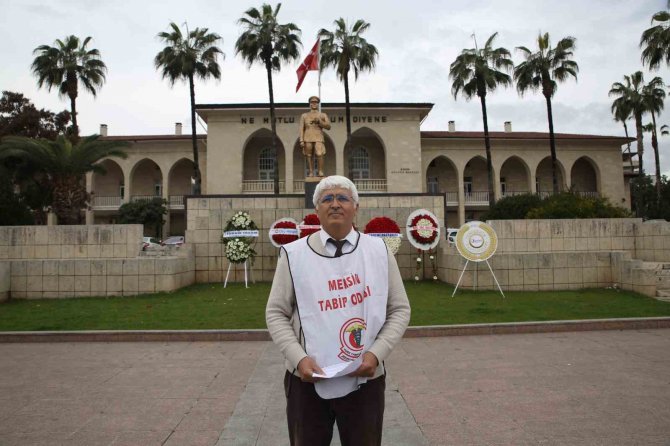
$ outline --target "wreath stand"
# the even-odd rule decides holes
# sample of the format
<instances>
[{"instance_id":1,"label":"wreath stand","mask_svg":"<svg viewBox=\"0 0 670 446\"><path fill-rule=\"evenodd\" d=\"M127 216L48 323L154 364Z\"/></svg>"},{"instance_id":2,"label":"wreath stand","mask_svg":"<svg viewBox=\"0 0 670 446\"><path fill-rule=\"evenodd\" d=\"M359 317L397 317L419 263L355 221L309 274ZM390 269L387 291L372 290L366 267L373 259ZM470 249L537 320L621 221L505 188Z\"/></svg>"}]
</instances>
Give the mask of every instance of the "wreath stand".
<instances>
[{"instance_id":1,"label":"wreath stand","mask_svg":"<svg viewBox=\"0 0 670 446\"><path fill-rule=\"evenodd\" d=\"M248 283L247 264L248 260L245 260L244 263L245 286L245 288L249 288ZM224 283L224 289L225 287L226 289L232 264L234 263L230 262L229 263L229 264ZM251 267L249 267L249 275L251 275Z\"/></svg>"},{"instance_id":2,"label":"wreath stand","mask_svg":"<svg viewBox=\"0 0 670 446\"><path fill-rule=\"evenodd\" d=\"M487 259L483 261L485 261L488 267L501 294L504 299L505 297L504 292L503 292L495 274ZM461 273L455 288L453 292L451 297L454 297L456 292L457 291L470 260L466 259L465 265ZM474 287L477 288L477 268L475 271L475 282Z\"/></svg>"}]
</instances>

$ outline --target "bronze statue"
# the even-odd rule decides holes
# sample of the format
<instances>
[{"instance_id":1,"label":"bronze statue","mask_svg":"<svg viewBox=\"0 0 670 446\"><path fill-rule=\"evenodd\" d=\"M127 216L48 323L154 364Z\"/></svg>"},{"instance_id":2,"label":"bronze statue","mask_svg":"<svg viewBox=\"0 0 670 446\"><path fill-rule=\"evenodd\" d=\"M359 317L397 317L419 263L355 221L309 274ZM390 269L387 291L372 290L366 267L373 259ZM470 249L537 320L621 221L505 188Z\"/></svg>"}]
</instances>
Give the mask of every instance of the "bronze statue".
<instances>
[{"instance_id":1,"label":"bronze statue","mask_svg":"<svg viewBox=\"0 0 670 446\"><path fill-rule=\"evenodd\" d=\"M323 129L329 130L331 126L327 115L319 111L318 107L320 100L316 95L309 98L310 111L301 115L300 126L300 145L308 165L308 176L314 176L314 171L313 156L316 156L318 172L318 176L324 176L324 157L326 152Z\"/></svg>"}]
</instances>

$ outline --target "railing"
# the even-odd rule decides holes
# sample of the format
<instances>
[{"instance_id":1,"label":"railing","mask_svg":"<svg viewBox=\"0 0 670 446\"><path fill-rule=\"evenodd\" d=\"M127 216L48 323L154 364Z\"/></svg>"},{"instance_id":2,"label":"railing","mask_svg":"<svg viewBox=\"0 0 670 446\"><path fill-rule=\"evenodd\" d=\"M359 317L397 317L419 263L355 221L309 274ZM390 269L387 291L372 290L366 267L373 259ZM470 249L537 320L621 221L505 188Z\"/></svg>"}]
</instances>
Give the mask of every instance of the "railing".
<instances>
[{"instance_id":1,"label":"railing","mask_svg":"<svg viewBox=\"0 0 670 446\"><path fill-rule=\"evenodd\" d=\"M447 206L458 206L458 192L446 192L445 194L446 196Z\"/></svg>"},{"instance_id":2,"label":"railing","mask_svg":"<svg viewBox=\"0 0 670 446\"><path fill-rule=\"evenodd\" d=\"M356 186L359 192L387 192L387 179L354 179L353 181Z\"/></svg>"},{"instance_id":3,"label":"railing","mask_svg":"<svg viewBox=\"0 0 670 446\"><path fill-rule=\"evenodd\" d=\"M582 197L589 198L597 198L599 197L599 193L596 191L576 191L575 193L578 195Z\"/></svg>"},{"instance_id":4,"label":"railing","mask_svg":"<svg viewBox=\"0 0 670 446\"><path fill-rule=\"evenodd\" d=\"M161 196L153 195L135 195L131 196L131 202L140 201L150 201L157 198L161 199L162 197Z\"/></svg>"},{"instance_id":5,"label":"railing","mask_svg":"<svg viewBox=\"0 0 670 446\"><path fill-rule=\"evenodd\" d=\"M121 196L99 196L95 195L93 198L93 202L92 204L94 209L107 208L118 208L123 204L123 200Z\"/></svg>"},{"instance_id":6,"label":"railing","mask_svg":"<svg viewBox=\"0 0 670 446\"><path fill-rule=\"evenodd\" d=\"M489 191L477 191L473 192L465 193L465 204L476 205L489 205Z\"/></svg>"},{"instance_id":7,"label":"railing","mask_svg":"<svg viewBox=\"0 0 670 446\"><path fill-rule=\"evenodd\" d=\"M507 191L502 192L502 198L513 196L516 196L528 194L531 192L527 191L511 191L507 190Z\"/></svg>"},{"instance_id":8,"label":"railing","mask_svg":"<svg viewBox=\"0 0 670 446\"><path fill-rule=\"evenodd\" d=\"M169 206L172 209L183 209L184 207L184 196L182 195L171 195L168 200Z\"/></svg>"},{"instance_id":9,"label":"railing","mask_svg":"<svg viewBox=\"0 0 670 446\"><path fill-rule=\"evenodd\" d=\"M244 180L242 183L242 191L245 193L274 193L274 181L270 180ZM285 189L285 181L279 181L279 188L282 193Z\"/></svg>"},{"instance_id":10,"label":"railing","mask_svg":"<svg viewBox=\"0 0 670 446\"><path fill-rule=\"evenodd\" d=\"M299 193L304 192L304 180L293 180L293 186L294 192Z\"/></svg>"}]
</instances>

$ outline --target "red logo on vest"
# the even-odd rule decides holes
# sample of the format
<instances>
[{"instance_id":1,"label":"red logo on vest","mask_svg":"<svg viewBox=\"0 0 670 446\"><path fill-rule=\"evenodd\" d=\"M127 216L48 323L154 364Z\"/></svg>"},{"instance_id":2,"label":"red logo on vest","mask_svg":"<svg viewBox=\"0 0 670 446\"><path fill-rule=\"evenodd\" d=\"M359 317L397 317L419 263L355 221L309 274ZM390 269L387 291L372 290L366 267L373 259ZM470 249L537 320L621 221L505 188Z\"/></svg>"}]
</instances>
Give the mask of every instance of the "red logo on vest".
<instances>
[{"instance_id":1,"label":"red logo on vest","mask_svg":"<svg viewBox=\"0 0 670 446\"><path fill-rule=\"evenodd\" d=\"M363 333L366 328L366 324L364 320L360 318L353 318L346 321L342 326L340 330L340 341L341 345L340 354L337 356L344 361L352 361L358 358L362 353L364 345L362 342Z\"/></svg>"}]
</instances>

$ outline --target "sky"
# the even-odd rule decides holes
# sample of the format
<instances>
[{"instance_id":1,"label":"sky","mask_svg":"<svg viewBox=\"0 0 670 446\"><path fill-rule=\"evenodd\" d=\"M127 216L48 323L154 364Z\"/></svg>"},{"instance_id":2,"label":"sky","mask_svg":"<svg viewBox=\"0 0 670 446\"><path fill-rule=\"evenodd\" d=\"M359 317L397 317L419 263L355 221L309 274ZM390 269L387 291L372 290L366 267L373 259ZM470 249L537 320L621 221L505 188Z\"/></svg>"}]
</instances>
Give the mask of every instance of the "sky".
<instances>
[{"instance_id":1,"label":"sky","mask_svg":"<svg viewBox=\"0 0 670 446\"><path fill-rule=\"evenodd\" d=\"M364 36L380 51L375 71L361 74L356 82L350 82L351 102L429 102L435 104L421 130L446 130L448 121L455 120L457 130L483 130L479 101L452 97L449 66L463 49L474 47L473 33L480 46L494 31L499 33L494 45L510 49L515 64L524 60L515 48L522 45L535 50L538 32L549 32L554 44L562 37L571 36L577 38L574 58L580 69L577 79L561 83L553 99L555 132L624 136L623 126L612 119L608 92L613 82L623 81L623 75L643 70L646 81L658 75L670 82L670 69L665 66L652 73L641 67L639 41L642 31L650 26L651 16L666 7L666 0L540 0L472 1L466 2L427 0L312 1L284 0L278 17L281 23L294 22L302 31L302 59L314 44L319 28L334 29L333 21L341 16L350 23L362 18L372 25ZM71 34L93 38L89 48L97 48L108 68L106 82L95 97L82 90L77 101L79 124L83 134L98 133L100 123L107 123L109 135L172 134L175 122L183 122L185 130L190 128L189 95L186 83L169 84L153 66L153 58L164 46L156 36L173 22L181 26L208 28L222 37L221 80L196 81L197 104L263 102L269 101L265 68L257 64L250 68L235 52L234 44L242 29L236 22L249 7L261 7L261 2L223 0L157 1L116 0L109 2L94 0L0 0L0 90L21 92L39 107L57 111L70 108L68 98L59 98L56 90L39 89L30 70L34 48ZM512 121L513 131L547 131L546 107L542 94L529 92L521 98L513 87L488 94L487 101L490 131L502 131L504 121ZM317 74L310 72L299 92L295 93L297 62L285 65L273 77L275 102L304 102L317 91ZM344 87L330 68L322 74L322 101L344 102ZM660 137L661 171L670 176L670 137ZM649 135L645 136L645 169L652 174L654 161ZM663 114L657 119L659 125L670 124L670 117ZM634 122L629 122L629 130L634 133Z\"/></svg>"}]
</instances>

